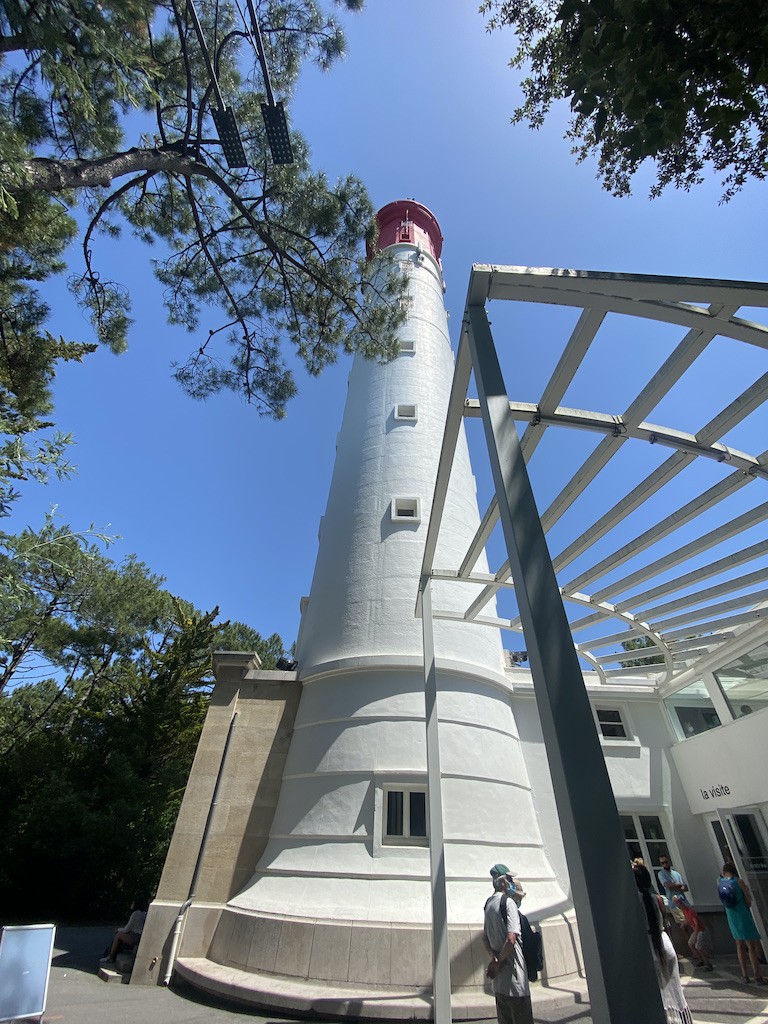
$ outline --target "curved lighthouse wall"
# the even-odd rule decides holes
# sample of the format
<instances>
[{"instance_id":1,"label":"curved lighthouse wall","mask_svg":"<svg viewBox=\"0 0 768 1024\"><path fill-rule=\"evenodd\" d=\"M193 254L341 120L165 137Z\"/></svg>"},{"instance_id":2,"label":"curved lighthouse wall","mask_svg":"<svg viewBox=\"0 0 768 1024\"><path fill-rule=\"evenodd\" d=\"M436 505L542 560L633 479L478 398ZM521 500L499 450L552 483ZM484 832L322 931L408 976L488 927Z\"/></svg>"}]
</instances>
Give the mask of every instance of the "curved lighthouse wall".
<instances>
[{"instance_id":1,"label":"curved lighthouse wall","mask_svg":"<svg viewBox=\"0 0 768 1024\"><path fill-rule=\"evenodd\" d=\"M408 317L401 333L401 355L387 365L354 360L327 508L320 527L318 556L310 596L303 614L297 654L303 691L269 843L251 883L229 906L275 915L310 906L313 918L428 923L432 914L427 845L399 844L384 838L386 789L426 784L422 627L414 613L423 549L454 366L448 335L440 262L417 240L389 247L408 280ZM466 623L435 621L449 921L476 922L488 891L488 865L505 859L526 879L529 910L562 908L567 898L545 855L504 678L501 638L497 630ZM474 480L462 428L448 494L436 566L456 569L479 524ZM439 582L435 587L434 607L462 609L468 595ZM417 499L418 517L393 522L393 501ZM415 419L398 418L397 406L415 406ZM286 906L286 877L290 877L291 909ZM483 558L476 568L488 570Z\"/></svg>"},{"instance_id":2,"label":"curved lighthouse wall","mask_svg":"<svg viewBox=\"0 0 768 1024\"><path fill-rule=\"evenodd\" d=\"M422 657L421 623L414 614L421 561L454 367L443 300L441 271L435 259L412 244L389 248L408 280L407 320L400 333L401 355L385 366L358 357L352 367L327 508L320 525L318 554L309 602L302 619L298 650L302 676L307 679L340 659L389 655ZM452 473L437 559L439 566L456 568L478 525L477 502L464 431ZM460 627L436 623L436 642L440 655L502 675L502 650L498 631L472 626ZM420 522L392 521L392 502L399 498L416 498L420 507ZM455 588L436 585L435 603L460 608L460 597ZM415 419L398 419L398 407L415 407Z\"/></svg>"}]
</instances>

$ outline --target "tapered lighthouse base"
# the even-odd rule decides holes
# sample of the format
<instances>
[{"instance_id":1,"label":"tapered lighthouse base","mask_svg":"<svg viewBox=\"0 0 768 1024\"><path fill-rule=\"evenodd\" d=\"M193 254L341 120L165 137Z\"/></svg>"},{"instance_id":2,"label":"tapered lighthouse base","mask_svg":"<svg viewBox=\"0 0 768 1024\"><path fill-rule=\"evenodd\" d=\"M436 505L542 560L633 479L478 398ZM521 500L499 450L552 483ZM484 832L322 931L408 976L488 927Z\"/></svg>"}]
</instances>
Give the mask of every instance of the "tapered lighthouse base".
<instances>
[{"instance_id":1,"label":"tapered lighthouse base","mask_svg":"<svg viewBox=\"0 0 768 1024\"><path fill-rule=\"evenodd\" d=\"M432 1020L430 927L426 926L316 921L272 917L224 908L207 956L183 955L176 963L177 976L200 990L235 1003L292 1014L391 1020ZM449 928L452 982L451 1005L454 1020L488 1019L495 1015L495 1002L483 974L488 960L479 929L463 926ZM576 926L571 913L543 922L546 969L541 981L532 985L533 1005L575 1002L585 999Z\"/></svg>"},{"instance_id":2,"label":"tapered lighthouse base","mask_svg":"<svg viewBox=\"0 0 768 1024\"><path fill-rule=\"evenodd\" d=\"M160 984L172 974L199 989L235 1003L290 1013L391 1020L432 1019L432 976L428 865L410 861L427 850L400 851L410 877L377 877L373 882L347 875L341 882L357 912L345 918L331 917L327 881L290 873L249 881L255 862L268 845L291 735L295 735L300 683L295 673L261 672L245 654L218 654L215 660L218 679L156 900L152 903L133 971L132 984ZM452 905L467 907L449 926L453 1015L458 1021L493 1017L493 998L485 989L484 971L487 960L480 932L484 894L491 892L485 865L511 848L507 842L479 853L477 869L453 882ZM571 906L554 879L529 884L530 915L543 932L545 963L544 981L533 985L533 1000L582 998L580 948ZM179 929L175 960L171 955L180 911L193 889L195 895ZM369 885L378 897L368 899L365 919L355 887ZM263 902L279 903L279 912L234 904L256 903L256 893ZM228 729L236 712L238 718L225 756ZM217 778L219 782L217 808L209 815ZM460 846L471 853L481 845L478 839ZM379 910L387 905L391 910L391 921ZM514 855L523 862L524 849Z\"/></svg>"}]
</instances>

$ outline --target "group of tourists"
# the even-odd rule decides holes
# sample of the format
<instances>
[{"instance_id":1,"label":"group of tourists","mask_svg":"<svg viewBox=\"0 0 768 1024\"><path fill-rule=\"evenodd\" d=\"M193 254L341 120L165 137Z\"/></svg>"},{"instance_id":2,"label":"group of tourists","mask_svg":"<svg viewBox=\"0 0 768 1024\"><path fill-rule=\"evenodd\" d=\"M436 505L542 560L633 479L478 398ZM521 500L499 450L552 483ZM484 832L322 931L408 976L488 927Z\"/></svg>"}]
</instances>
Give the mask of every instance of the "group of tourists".
<instances>
[{"instance_id":1,"label":"group of tourists","mask_svg":"<svg viewBox=\"0 0 768 1024\"><path fill-rule=\"evenodd\" d=\"M541 967L540 934L531 933L530 925L520 909L525 892L518 877L504 864L496 864L491 870L494 892L484 906L484 942L491 959L486 969L486 976L491 979L496 1002L498 1024L533 1024L529 981ZM652 875L639 856L630 862L645 918L647 932L664 1009L669 1024L693 1024L681 984L678 958L667 929L679 920L690 932L688 947L694 964L709 973L713 970L710 930L705 920L690 903L686 882L667 856L661 856L658 880L666 894L666 904L656 889ZM744 984L768 984L761 972L761 942L751 910L752 893L732 862L726 860L716 886L736 947ZM534 957L537 963L526 963Z\"/></svg>"},{"instance_id":2,"label":"group of tourists","mask_svg":"<svg viewBox=\"0 0 768 1024\"><path fill-rule=\"evenodd\" d=\"M735 941L743 983L768 984L761 971L762 950L760 936L752 912L753 897L747 882L739 876L737 868L732 861L728 860L723 865L717 883L717 892L724 909L731 934ZM689 942L692 958L707 970L712 970L707 925L691 905L688 894L688 888L680 873L674 869L668 856L662 856L660 860L659 882L664 887L669 909L677 912L691 929Z\"/></svg>"}]
</instances>

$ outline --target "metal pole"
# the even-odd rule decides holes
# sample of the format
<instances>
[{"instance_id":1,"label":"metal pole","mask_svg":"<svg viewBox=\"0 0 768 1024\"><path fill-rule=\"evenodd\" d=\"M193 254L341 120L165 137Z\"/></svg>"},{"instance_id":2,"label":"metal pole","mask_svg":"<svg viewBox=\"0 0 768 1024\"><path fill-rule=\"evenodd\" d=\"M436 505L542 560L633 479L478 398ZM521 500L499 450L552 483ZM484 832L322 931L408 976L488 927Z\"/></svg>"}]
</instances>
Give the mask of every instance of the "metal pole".
<instances>
[{"instance_id":1,"label":"metal pole","mask_svg":"<svg viewBox=\"0 0 768 1024\"><path fill-rule=\"evenodd\" d=\"M254 39L254 44L261 67L269 106L274 106L275 103L272 91L270 77L263 46L263 42L259 22L253 4L252 0L247 0L247 5L251 20L252 32Z\"/></svg>"},{"instance_id":2,"label":"metal pole","mask_svg":"<svg viewBox=\"0 0 768 1024\"><path fill-rule=\"evenodd\" d=\"M666 1021L636 888L628 863L628 853L581 672L509 404L486 312L483 305L469 305L467 330L503 532L507 546L559 816L587 975L594 1024L662 1024Z\"/></svg>"},{"instance_id":3,"label":"metal pole","mask_svg":"<svg viewBox=\"0 0 768 1024\"><path fill-rule=\"evenodd\" d=\"M433 997L435 1024L452 1024L451 1001L450 964L448 937L446 883L438 724L436 671L431 598L431 581L427 575L420 580L424 658L427 777L428 789L429 841L432 906Z\"/></svg>"},{"instance_id":4,"label":"metal pole","mask_svg":"<svg viewBox=\"0 0 768 1024\"><path fill-rule=\"evenodd\" d=\"M202 54L211 82L213 86L216 99L216 103L219 110L224 111L226 106L223 99L218 81L210 56L199 18L194 4L194 0L187 0L187 8L190 14L194 29L198 39Z\"/></svg>"}]
</instances>

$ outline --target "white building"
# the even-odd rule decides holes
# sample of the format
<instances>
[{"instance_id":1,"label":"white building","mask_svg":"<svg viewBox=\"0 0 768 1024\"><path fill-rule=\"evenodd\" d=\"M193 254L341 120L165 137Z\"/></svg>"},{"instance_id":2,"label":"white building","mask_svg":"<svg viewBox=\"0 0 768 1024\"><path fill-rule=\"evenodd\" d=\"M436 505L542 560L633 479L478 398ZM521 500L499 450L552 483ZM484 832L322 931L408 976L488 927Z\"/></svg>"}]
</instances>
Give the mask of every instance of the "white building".
<instances>
[{"instance_id":1,"label":"white building","mask_svg":"<svg viewBox=\"0 0 768 1024\"><path fill-rule=\"evenodd\" d=\"M138 956L134 982L162 981L169 963L195 985L244 1001L279 1008L395 1018L430 1015L431 912L422 622L414 613L449 404L454 371L443 300L440 229L432 213L414 201L399 201L380 210L381 241L408 280L400 355L388 365L354 361L311 592L303 602L297 673L263 672L248 655L217 655L217 686L159 891ZM659 582L644 591L645 602L684 616L685 638L653 620L580 585L602 574L582 569L574 587L560 587L565 601L591 610L572 624L589 697L630 854L657 868L660 854L670 853L701 909L718 911L714 881L727 848L751 881L764 911L768 910L768 622L763 611L768 543L749 534L749 544L702 565L668 553L642 578ZM432 568L446 882L454 1017L489 1015L479 931L491 864L505 861L523 878L528 895L525 910L542 927L549 980L578 971L580 952L568 870L530 671L504 653L500 626L521 632L517 616L502 616L495 604L509 574L490 571L482 548L493 521L493 508L481 517L462 423ZM726 431L761 405L760 378L721 414L720 430L687 435L650 426L642 401L622 419L561 408L559 402L607 311L634 312L660 287L653 315L689 328L680 350L702 332L690 318L686 289L698 297L702 282L678 282L674 301L659 280L584 274L580 285L554 272L478 267L470 284L500 299L521 282L529 302L555 301L584 310L540 403L515 411L530 422L522 441L529 459L544 427L564 424L603 433L603 463L629 437L673 448L673 458L718 457ZM720 287L708 310L722 334L765 345L766 330L734 318L738 305L765 305L767 289L741 287L740 303ZM663 658L659 665L628 669L620 636L600 628L619 621L627 639L645 638ZM640 395L659 399L694 358L677 351ZM768 512L747 511L741 525L708 527L709 548L759 527ZM764 488L766 460L725 449L730 461ZM584 551L629 513L620 502L582 544ZM577 472L543 518L571 505L583 485ZM664 463L631 492L653 494L674 472ZM169 950L168 935L179 906L193 895L176 948ZM685 505L687 522L716 503L704 496ZM614 574L642 545L608 559ZM691 564L690 580L670 578L671 567ZM672 532L665 518L645 549ZM753 569L745 583L731 573L740 563ZM722 594L728 601L689 612ZM679 592L672 609L660 597ZM700 582L717 578L703 597Z\"/></svg>"}]
</instances>

